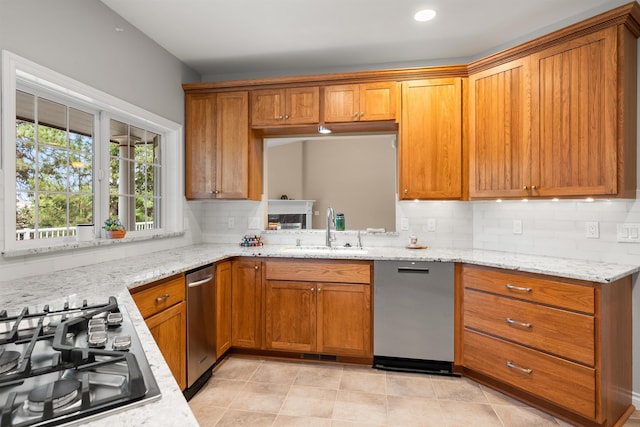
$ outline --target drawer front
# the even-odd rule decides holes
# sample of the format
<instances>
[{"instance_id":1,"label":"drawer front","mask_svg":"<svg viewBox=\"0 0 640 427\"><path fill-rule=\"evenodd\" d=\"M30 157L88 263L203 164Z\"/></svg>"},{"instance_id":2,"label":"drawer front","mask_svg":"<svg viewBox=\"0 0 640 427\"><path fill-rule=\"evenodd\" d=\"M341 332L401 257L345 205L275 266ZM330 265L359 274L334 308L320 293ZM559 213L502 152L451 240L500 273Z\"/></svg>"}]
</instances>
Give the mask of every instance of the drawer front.
<instances>
[{"instance_id":1,"label":"drawer front","mask_svg":"<svg viewBox=\"0 0 640 427\"><path fill-rule=\"evenodd\" d=\"M540 278L527 276L464 265L463 270L463 284L465 288L471 288L541 303L586 313L593 314L595 303L595 289L589 286L583 286Z\"/></svg>"},{"instance_id":2,"label":"drawer front","mask_svg":"<svg viewBox=\"0 0 640 427\"><path fill-rule=\"evenodd\" d=\"M185 280L183 276L178 278L168 281L136 293L131 294L140 312L145 319L168 308L185 300Z\"/></svg>"},{"instance_id":3,"label":"drawer front","mask_svg":"<svg viewBox=\"0 0 640 427\"><path fill-rule=\"evenodd\" d=\"M371 281L371 264L367 262L360 263L328 261L320 261L312 260L308 261L286 260L283 261L275 260L266 262L266 279L271 280L278 280L301 281L340 283L354 283L369 284Z\"/></svg>"},{"instance_id":4,"label":"drawer front","mask_svg":"<svg viewBox=\"0 0 640 427\"><path fill-rule=\"evenodd\" d=\"M470 331L465 330L463 339L464 353L464 366L531 393L552 403L589 418L595 419L595 370L543 353Z\"/></svg>"},{"instance_id":5,"label":"drawer front","mask_svg":"<svg viewBox=\"0 0 640 427\"><path fill-rule=\"evenodd\" d=\"M478 330L564 357L589 365L594 367L595 325L595 320L592 316L539 305L527 302L471 290L465 288L464 295L464 326Z\"/></svg>"}]
</instances>

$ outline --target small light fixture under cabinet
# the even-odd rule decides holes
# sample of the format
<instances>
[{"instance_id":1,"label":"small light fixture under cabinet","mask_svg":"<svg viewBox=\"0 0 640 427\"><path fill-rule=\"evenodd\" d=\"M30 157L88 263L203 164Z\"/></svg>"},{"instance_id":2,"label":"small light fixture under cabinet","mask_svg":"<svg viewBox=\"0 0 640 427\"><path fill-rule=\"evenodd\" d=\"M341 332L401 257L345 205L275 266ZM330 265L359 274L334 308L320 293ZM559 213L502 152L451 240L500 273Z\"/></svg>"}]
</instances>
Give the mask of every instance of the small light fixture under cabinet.
<instances>
[{"instance_id":1,"label":"small light fixture under cabinet","mask_svg":"<svg viewBox=\"0 0 640 427\"><path fill-rule=\"evenodd\" d=\"M319 126L318 129L318 133L323 134L330 134L332 133L331 129L329 129L324 126Z\"/></svg>"}]
</instances>

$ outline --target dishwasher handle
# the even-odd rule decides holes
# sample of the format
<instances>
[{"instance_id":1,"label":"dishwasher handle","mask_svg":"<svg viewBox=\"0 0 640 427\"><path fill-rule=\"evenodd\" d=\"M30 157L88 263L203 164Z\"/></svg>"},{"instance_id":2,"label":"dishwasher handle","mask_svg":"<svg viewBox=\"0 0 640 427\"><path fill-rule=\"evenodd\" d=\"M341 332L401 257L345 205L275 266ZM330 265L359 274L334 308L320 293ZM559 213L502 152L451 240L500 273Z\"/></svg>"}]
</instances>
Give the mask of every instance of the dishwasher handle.
<instances>
[{"instance_id":1,"label":"dishwasher handle","mask_svg":"<svg viewBox=\"0 0 640 427\"><path fill-rule=\"evenodd\" d=\"M209 282L213 279L213 274L211 274L204 278L204 279L189 283L188 284L187 286L190 288L197 287Z\"/></svg>"},{"instance_id":2,"label":"dishwasher handle","mask_svg":"<svg viewBox=\"0 0 640 427\"><path fill-rule=\"evenodd\" d=\"M398 267L397 269L398 273L414 273L429 274L429 268L411 267Z\"/></svg>"}]
</instances>

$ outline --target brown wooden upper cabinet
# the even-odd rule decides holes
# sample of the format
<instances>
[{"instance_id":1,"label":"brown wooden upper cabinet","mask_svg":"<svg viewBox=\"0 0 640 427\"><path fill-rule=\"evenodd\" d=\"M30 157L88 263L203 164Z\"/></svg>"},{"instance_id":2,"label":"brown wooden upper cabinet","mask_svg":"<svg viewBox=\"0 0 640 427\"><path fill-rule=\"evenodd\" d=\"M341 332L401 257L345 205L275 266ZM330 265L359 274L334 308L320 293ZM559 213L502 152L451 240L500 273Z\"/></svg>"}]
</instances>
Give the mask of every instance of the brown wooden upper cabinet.
<instances>
[{"instance_id":1,"label":"brown wooden upper cabinet","mask_svg":"<svg viewBox=\"0 0 640 427\"><path fill-rule=\"evenodd\" d=\"M530 62L528 57L494 67L470 76L469 113L469 171L470 182L469 189L470 197L522 197L527 195L527 191L522 189L530 179Z\"/></svg>"},{"instance_id":2,"label":"brown wooden upper cabinet","mask_svg":"<svg viewBox=\"0 0 640 427\"><path fill-rule=\"evenodd\" d=\"M186 154L186 199L249 199L249 181L250 177L249 156L250 141L249 136L248 91L238 92L204 93L186 93L186 124L185 128L186 136L185 150Z\"/></svg>"},{"instance_id":3,"label":"brown wooden upper cabinet","mask_svg":"<svg viewBox=\"0 0 640 427\"><path fill-rule=\"evenodd\" d=\"M333 122L342 122L388 120L394 120L396 116L396 82L382 82L376 83L342 85L324 86L324 121L328 123Z\"/></svg>"},{"instance_id":4,"label":"brown wooden upper cabinet","mask_svg":"<svg viewBox=\"0 0 640 427\"><path fill-rule=\"evenodd\" d=\"M461 78L443 78L402 82L402 119L400 123L399 157L400 199L460 199L462 195L462 84Z\"/></svg>"},{"instance_id":5,"label":"brown wooden upper cabinet","mask_svg":"<svg viewBox=\"0 0 640 427\"><path fill-rule=\"evenodd\" d=\"M273 126L311 124L319 123L319 87L298 87L300 88L276 89L258 90L252 91L251 111L252 115L251 122L252 126L264 127Z\"/></svg>"},{"instance_id":6,"label":"brown wooden upper cabinet","mask_svg":"<svg viewBox=\"0 0 640 427\"><path fill-rule=\"evenodd\" d=\"M634 155L629 155L636 144L635 132L632 128L635 120L635 86L636 64L635 37L617 27L612 27L556 44L529 56L470 75L469 121L470 135L469 148L470 198L505 197L540 197L615 196L634 197L635 184Z\"/></svg>"}]
</instances>

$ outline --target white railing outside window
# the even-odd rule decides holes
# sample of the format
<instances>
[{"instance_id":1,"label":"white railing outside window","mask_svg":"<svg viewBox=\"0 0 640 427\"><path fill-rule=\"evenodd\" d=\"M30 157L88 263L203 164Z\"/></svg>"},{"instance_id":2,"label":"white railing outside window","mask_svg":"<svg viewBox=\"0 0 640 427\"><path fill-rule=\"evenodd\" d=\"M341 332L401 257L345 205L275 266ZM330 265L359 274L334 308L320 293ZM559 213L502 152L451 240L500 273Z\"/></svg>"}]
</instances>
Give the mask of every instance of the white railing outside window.
<instances>
[{"instance_id":1,"label":"white railing outside window","mask_svg":"<svg viewBox=\"0 0 640 427\"><path fill-rule=\"evenodd\" d=\"M36 238L40 239L60 237L76 236L76 228L57 227L55 228L42 228L37 230L28 228L21 229L16 231L16 240L32 240ZM135 231L151 230L154 229L154 222L135 222Z\"/></svg>"}]
</instances>

